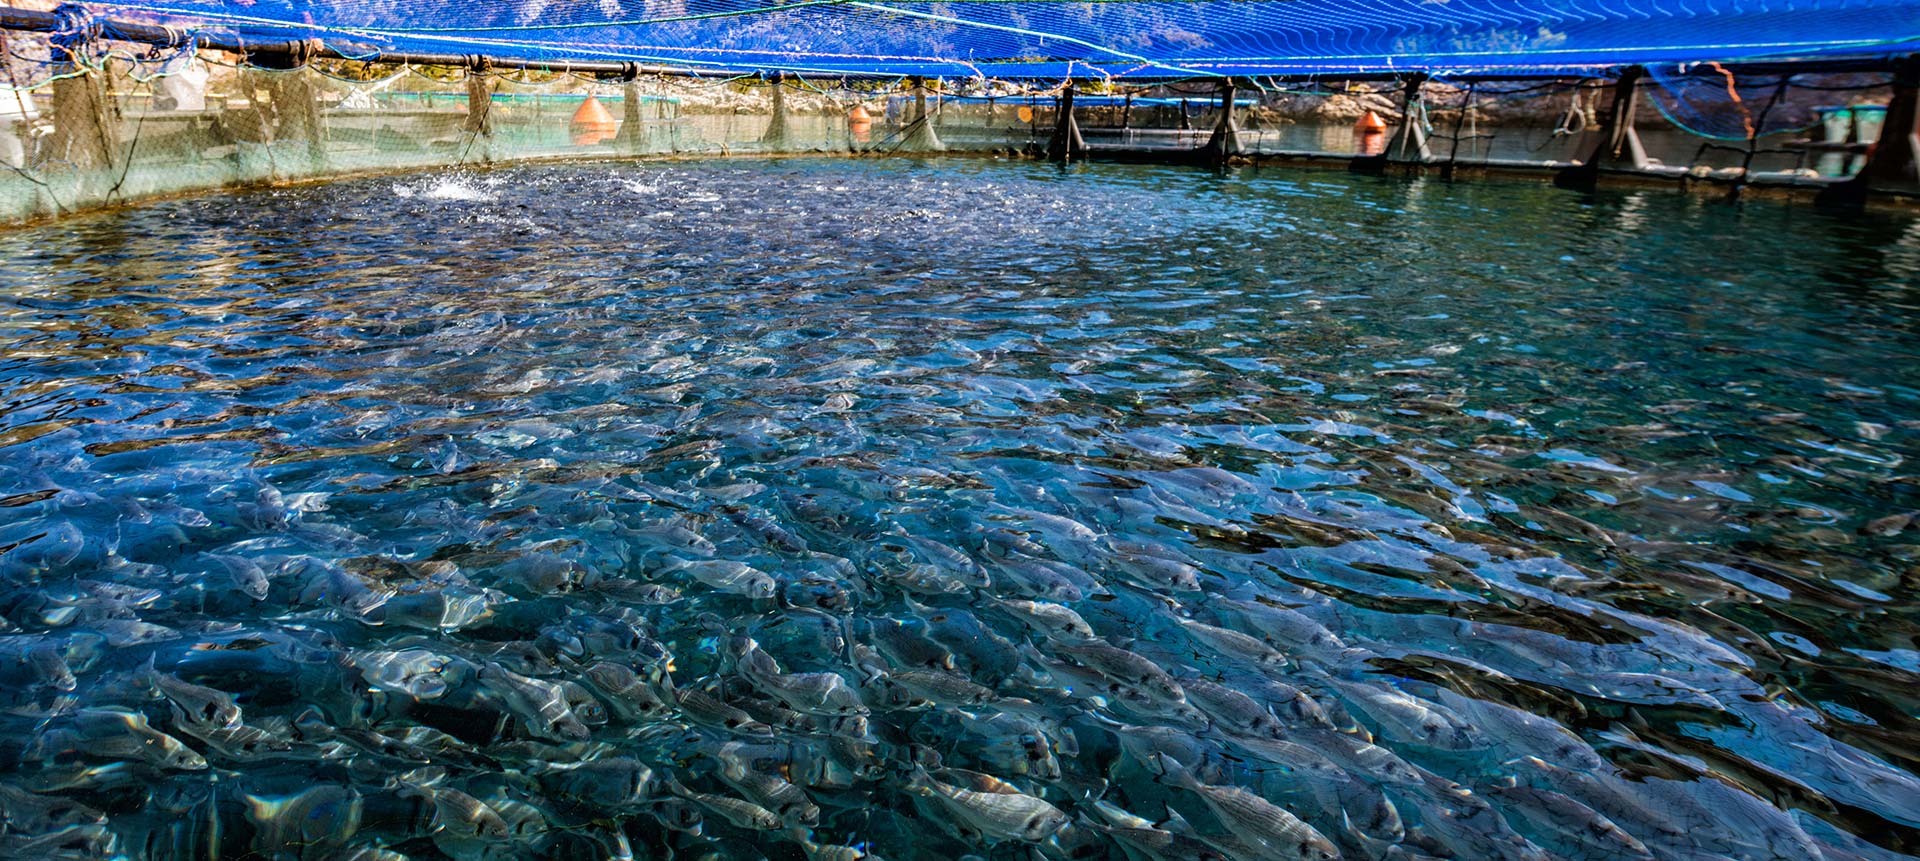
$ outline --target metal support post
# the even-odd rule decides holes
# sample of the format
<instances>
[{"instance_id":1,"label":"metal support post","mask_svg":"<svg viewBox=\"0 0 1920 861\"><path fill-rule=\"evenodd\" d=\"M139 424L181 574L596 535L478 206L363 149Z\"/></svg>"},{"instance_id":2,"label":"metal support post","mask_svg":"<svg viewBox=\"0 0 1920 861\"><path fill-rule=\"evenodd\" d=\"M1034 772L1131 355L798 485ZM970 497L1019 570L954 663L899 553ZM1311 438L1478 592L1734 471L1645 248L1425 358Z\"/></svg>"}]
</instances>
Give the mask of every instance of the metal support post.
<instances>
[{"instance_id":1,"label":"metal support post","mask_svg":"<svg viewBox=\"0 0 1920 861\"><path fill-rule=\"evenodd\" d=\"M1050 161L1065 163L1078 155L1085 155L1087 148L1073 112L1076 88L1070 83L1063 91L1057 107L1055 129L1048 145L1048 157Z\"/></svg>"},{"instance_id":2,"label":"metal support post","mask_svg":"<svg viewBox=\"0 0 1920 861\"><path fill-rule=\"evenodd\" d=\"M327 160L325 123L319 108L319 90L303 70L311 60L317 57L322 47L318 39L288 44L272 51L250 52L246 55L248 64L264 71L258 74L260 81L269 96L269 103L261 117L271 130L270 142L304 141L310 171L324 170Z\"/></svg>"},{"instance_id":3,"label":"metal support post","mask_svg":"<svg viewBox=\"0 0 1920 861\"><path fill-rule=\"evenodd\" d=\"M913 79L914 99L914 116L904 129L904 137L901 147L904 151L933 152L945 151L945 147L932 126L930 114L927 107L927 91L924 79L917 77Z\"/></svg>"},{"instance_id":4,"label":"metal support post","mask_svg":"<svg viewBox=\"0 0 1920 861\"><path fill-rule=\"evenodd\" d=\"M465 86L468 102L468 112L462 128L467 134L492 136L491 105L493 88L490 73L491 64L486 57L475 55L468 64Z\"/></svg>"},{"instance_id":5,"label":"metal support post","mask_svg":"<svg viewBox=\"0 0 1920 861\"><path fill-rule=\"evenodd\" d=\"M619 148L631 154L643 154L648 150L649 137L642 107L645 100L638 79L640 68L634 64L629 64L621 72L620 79L623 83L623 107L621 124L616 139Z\"/></svg>"},{"instance_id":6,"label":"metal support post","mask_svg":"<svg viewBox=\"0 0 1920 861\"><path fill-rule=\"evenodd\" d=\"M1865 163L1853 181L1867 191L1896 191L1920 194L1920 53L1902 58L1897 70L1884 124L1878 141Z\"/></svg>"},{"instance_id":7,"label":"metal support post","mask_svg":"<svg viewBox=\"0 0 1920 861\"><path fill-rule=\"evenodd\" d=\"M65 23L51 40L54 63L52 93L54 130L49 140L50 152L81 170L110 168L119 148L114 106L107 93L105 67L93 68L90 62L93 44L102 34L101 25L83 8L68 4L55 11Z\"/></svg>"},{"instance_id":8,"label":"metal support post","mask_svg":"<svg viewBox=\"0 0 1920 861\"><path fill-rule=\"evenodd\" d=\"M467 101L467 115L463 124L464 139L460 157L461 164L473 161L488 164L496 159L492 107L494 85L489 58L476 54L469 60L465 82Z\"/></svg>"},{"instance_id":9,"label":"metal support post","mask_svg":"<svg viewBox=\"0 0 1920 861\"><path fill-rule=\"evenodd\" d=\"M793 148L792 134L790 126L786 95L785 74L776 74L770 79L771 87L771 105L772 115L767 129L761 139L761 144L764 149L771 151L785 151Z\"/></svg>"},{"instance_id":10,"label":"metal support post","mask_svg":"<svg viewBox=\"0 0 1920 861\"><path fill-rule=\"evenodd\" d=\"M1555 183L1561 187L1589 190L1595 186L1601 169L1621 169L1644 170L1650 163L1634 125L1639 102L1638 84L1647 73L1644 67L1632 66L1623 70L1614 85L1612 103L1600 128L1597 143L1580 164L1563 170L1555 178Z\"/></svg>"},{"instance_id":11,"label":"metal support post","mask_svg":"<svg viewBox=\"0 0 1920 861\"><path fill-rule=\"evenodd\" d=\"M1426 110L1423 88L1429 76L1423 72L1410 77L1405 86L1403 101L1403 115L1400 127L1396 132L1385 154L1387 162L1424 164L1432 159L1425 128Z\"/></svg>"},{"instance_id":12,"label":"metal support post","mask_svg":"<svg viewBox=\"0 0 1920 861\"><path fill-rule=\"evenodd\" d=\"M1222 101L1221 113L1210 137L1202 151L1207 159L1217 164L1225 163L1230 158L1242 152L1238 129L1235 123L1234 116L1236 87L1233 78L1224 78L1219 85Z\"/></svg>"}]
</instances>

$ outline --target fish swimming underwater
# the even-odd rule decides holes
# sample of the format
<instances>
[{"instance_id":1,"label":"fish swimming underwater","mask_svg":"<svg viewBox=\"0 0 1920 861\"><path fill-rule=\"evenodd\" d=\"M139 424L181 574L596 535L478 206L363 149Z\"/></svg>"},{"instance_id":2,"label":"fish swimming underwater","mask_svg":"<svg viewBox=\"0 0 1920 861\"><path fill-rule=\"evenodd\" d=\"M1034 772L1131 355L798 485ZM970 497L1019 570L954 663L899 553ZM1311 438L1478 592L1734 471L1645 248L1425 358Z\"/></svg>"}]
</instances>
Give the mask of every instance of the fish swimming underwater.
<instances>
[{"instance_id":1,"label":"fish swimming underwater","mask_svg":"<svg viewBox=\"0 0 1920 861\"><path fill-rule=\"evenodd\" d=\"M1903 322L1913 231L1794 220L1797 281L1731 261L1733 229L1774 220L1764 205L1727 213L1624 194L1524 202L1513 190L1295 180L1267 170L1198 177L1109 165L1053 173L1015 165L779 159L684 165L626 160L351 182L125 208L0 237L0 242L0 858L309 861L863 861L1902 861L1920 833L1920 784L1911 750L1916 482L1915 336ZM404 146L407 127L459 115L459 96L414 74L372 116L335 101L358 82L318 87L328 158L462 155L464 144ZM767 81L662 82L649 75L628 97L635 114L735 112L707 136L749 128ZM991 101L1047 95L949 79L941 131L966 147L1017 129ZM1153 18L1146 38L1205 56L1253 49L1158 7L1071 7L1039 17ZM305 149L226 116L212 164L303 172ZM327 60L305 77L215 73L283 133L303 82L356 71ZM787 77L783 92L816 114L888 100L886 81ZM551 104L521 91L494 101L492 156L529 146ZM1461 81L1445 108L1523 115L1530 104ZM527 3L513 26L591 24L592 4ZM168 130L200 119L150 115L137 157L172 161ZM1078 49L1001 40L986 72ZM584 94L591 82L534 71L510 85ZM1326 97L1266 89L1261 121ZM857 43L900 23L863 20L842 33ZM1208 10L1222 20L1281 6Z\"/></svg>"}]
</instances>

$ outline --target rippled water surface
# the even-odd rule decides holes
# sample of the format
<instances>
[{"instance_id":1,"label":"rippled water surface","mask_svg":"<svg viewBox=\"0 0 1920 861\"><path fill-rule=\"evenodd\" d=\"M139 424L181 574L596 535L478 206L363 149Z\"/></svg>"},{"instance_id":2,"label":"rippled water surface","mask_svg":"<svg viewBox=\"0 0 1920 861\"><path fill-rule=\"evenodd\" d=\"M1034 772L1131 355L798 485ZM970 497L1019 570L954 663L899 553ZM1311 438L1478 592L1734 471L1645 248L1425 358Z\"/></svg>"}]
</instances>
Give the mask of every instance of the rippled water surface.
<instances>
[{"instance_id":1,"label":"rippled water surface","mask_svg":"<svg viewBox=\"0 0 1920 861\"><path fill-rule=\"evenodd\" d=\"M1530 185L1388 181L1335 175L863 159L552 167L380 180L165 203L0 234L0 857L328 859L685 858L1886 859L1920 851L1915 480L1920 229L1913 221L1651 193L1584 197Z\"/></svg>"}]
</instances>

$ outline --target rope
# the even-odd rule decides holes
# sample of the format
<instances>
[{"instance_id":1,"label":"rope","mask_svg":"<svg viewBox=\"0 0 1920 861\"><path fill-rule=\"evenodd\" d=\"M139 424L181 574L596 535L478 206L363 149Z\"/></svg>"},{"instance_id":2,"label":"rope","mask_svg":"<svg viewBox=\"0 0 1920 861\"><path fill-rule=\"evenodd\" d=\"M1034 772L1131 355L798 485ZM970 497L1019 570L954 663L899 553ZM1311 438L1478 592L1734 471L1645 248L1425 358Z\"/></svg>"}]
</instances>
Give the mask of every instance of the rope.
<instances>
[{"instance_id":1,"label":"rope","mask_svg":"<svg viewBox=\"0 0 1920 861\"><path fill-rule=\"evenodd\" d=\"M102 26L89 9L75 4L64 4L53 10L60 22L56 31L49 36L49 45L66 56L64 61L59 60L56 53L55 65L68 64L79 70L99 69L101 60L88 55L87 51L98 44L103 31Z\"/></svg>"},{"instance_id":2,"label":"rope","mask_svg":"<svg viewBox=\"0 0 1920 861\"><path fill-rule=\"evenodd\" d=\"M1750 134L1742 163L1740 175L1736 181L1735 193L1748 181L1753 160L1756 154L1758 133L1754 129L1764 127L1766 117L1778 104L1790 85L1791 75L1782 78L1775 88L1773 94L1756 119L1749 123Z\"/></svg>"},{"instance_id":3,"label":"rope","mask_svg":"<svg viewBox=\"0 0 1920 861\"><path fill-rule=\"evenodd\" d=\"M1757 135L1752 116L1742 101L1737 89L1735 79L1732 73L1719 63L1713 62L1706 64L1724 77L1726 84L1726 91L1731 101L1742 113L1742 120L1746 130L1746 139L1750 140Z\"/></svg>"},{"instance_id":4,"label":"rope","mask_svg":"<svg viewBox=\"0 0 1920 861\"><path fill-rule=\"evenodd\" d=\"M1704 127L1701 121L1709 116L1689 101L1683 90L1688 79L1683 78L1670 83L1662 80L1660 89L1649 99L1658 113L1674 127L1691 135L1711 141L1746 144L1755 139L1769 135L1800 133L1820 124L1817 117L1802 125L1769 129L1750 112L1739 92L1738 80L1724 67L1717 64L1702 64L1714 71L1713 77L1724 84L1713 88L1715 92L1725 92L1728 102L1739 110L1739 133L1720 133ZM1777 90L1783 85L1800 89L1798 84L1790 84L1790 74L1766 83ZM1680 115L1682 110L1692 113L1693 119ZM1769 112L1773 103L1770 99Z\"/></svg>"}]
</instances>

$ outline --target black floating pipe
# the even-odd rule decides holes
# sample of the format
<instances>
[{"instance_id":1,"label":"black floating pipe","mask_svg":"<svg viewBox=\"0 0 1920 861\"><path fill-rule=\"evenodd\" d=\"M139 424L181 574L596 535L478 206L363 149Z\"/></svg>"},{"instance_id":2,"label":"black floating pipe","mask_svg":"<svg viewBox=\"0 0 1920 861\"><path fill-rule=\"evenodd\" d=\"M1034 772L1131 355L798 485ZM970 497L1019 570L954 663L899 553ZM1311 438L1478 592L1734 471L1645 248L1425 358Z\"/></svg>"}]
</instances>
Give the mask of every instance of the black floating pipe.
<instances>
[{"instance_id":1,"label":"black floating pipe","mask_svg":"<svg viewBox=\"0 0 1920 861\"><path fill-rule=\"evenodd\" d=\"M128 20L65 15L60 13L0 5L0 29L49 33L69 32L82 22L95 29L92 37L180 48L191 38L201 47L257 55L276 52L297 53L299 41L264 44L247 42L231 31L169 26ZM756 70L735 68L671 66L612 60L542 60L489 55L488 59L495 68L543 70L624 76L634 74L688 75L697 71L715 74L738 75ZM1899 57L1859 56L1813 60L1727 61L1718 66L1735 74L1795 73L1815 70L1827 72L1884 72L1898 69ZM474 56L461 54L387 51L365 44L348 47L360 50L352 55L328 46L315 46L312 57L421 65L472 66ZM1343 80L1376 81L1404 79L1406 70L1364 72L1328 72L1268 75L1271 80L1282 82L1318 82L1335 73ZM1569 76L1562 70L1535 72L1509 70L1448 76L1453 81L1520 81ZM894 73L846 71L832 73L840 77L893 79ZM1605 76L1609 71L1596 67L1589 72ZM1168 79L1185 77L1169 74Z\"/></svg>"},{"instance_id":2,"label":"black floating pipe","mask_svg":"<svg viewBox=\"0 0 1920 861\"><path fill-rule=\"evenodd\" d=\"M231 32L214 29L181 28L117 19L89 19L51 12L0 6L0 29L58 34L72 31L77 25L90 27L89 37L147 44L168 48L183 47L191 40L200 47L245 54L257 62L273 63L268 58L277 55L301 55L317 59L342 59L401 64L472 67L480 57L466 54L385 51L369 47L365 54L346 52L313 40L272 43L250 43ZM485 58L492 67L625 76L640 74L688 74L689 68L642 64L626 61L563 60L559 61L490 56ZM716 74L739 74L737 70L703 69Z\"/></svg>"}]
</instances>

